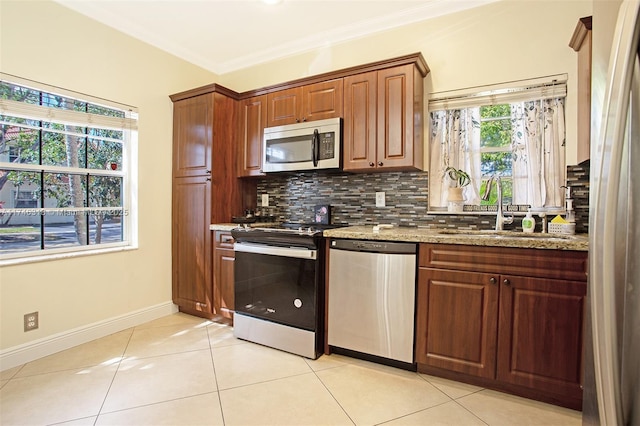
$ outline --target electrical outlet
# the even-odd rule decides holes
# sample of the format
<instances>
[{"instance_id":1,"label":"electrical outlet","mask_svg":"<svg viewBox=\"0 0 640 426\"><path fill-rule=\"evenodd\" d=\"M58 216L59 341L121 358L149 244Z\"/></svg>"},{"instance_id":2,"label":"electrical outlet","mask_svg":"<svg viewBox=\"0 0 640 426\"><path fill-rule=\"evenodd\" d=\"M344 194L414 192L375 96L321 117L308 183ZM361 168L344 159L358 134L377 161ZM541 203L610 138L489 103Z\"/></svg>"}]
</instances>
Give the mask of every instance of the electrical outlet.
<instances>
[{"instance_id":1,"label":"electrical outlet","mask_svg":"<svg viewBox=\"0 0 640 426\"><path fill-rule=\"evenodd\" d=\"M24 332L37 329L39 326L39 322L38 317L39 313L37 311L35 312L29 313L24 315Z\"/></svg>"},{"instance_id":2,"label":"electrical outlet","mask_svg":"<svg viewBox=\"0 0 640 426\"><path fill-rule=\"evenodd\" d=\"M269 195L267 194L262 194L261 199L262 197L262 201L261 203L263 207L268 207L269 205Z\"/></svg>"},{"instance_id":3,"label":"electrical outlet","mask_svg":"<svg viewBox=\"0 0 640 426\"><path fill-rule=\"evenodd\" d=\"M376 192L376 207L386 207L385 192Z\"/></svg>"}]
</instances>

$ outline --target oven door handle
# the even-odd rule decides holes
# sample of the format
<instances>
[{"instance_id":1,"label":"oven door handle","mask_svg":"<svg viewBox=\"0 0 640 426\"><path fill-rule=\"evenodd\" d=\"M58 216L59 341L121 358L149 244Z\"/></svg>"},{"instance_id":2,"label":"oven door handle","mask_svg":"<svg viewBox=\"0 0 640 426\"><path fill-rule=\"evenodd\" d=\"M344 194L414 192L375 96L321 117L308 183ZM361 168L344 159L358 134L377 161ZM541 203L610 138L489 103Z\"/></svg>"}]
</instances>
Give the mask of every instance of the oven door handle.
<instances>
[{"instance_id":1,"label":"oven door handle","mask_svg":"<svg viewBox=\"0 0 640 426\"><path fill-rule=\"evenodd\" d=\"M307 259L311 259L313 260L317 259L317 250L311 250L303 248L271 246L262 244L244 243L234 243L234 250L237 252L242 252L260 254L288 257Z\"/></svg>"}]
</instances>

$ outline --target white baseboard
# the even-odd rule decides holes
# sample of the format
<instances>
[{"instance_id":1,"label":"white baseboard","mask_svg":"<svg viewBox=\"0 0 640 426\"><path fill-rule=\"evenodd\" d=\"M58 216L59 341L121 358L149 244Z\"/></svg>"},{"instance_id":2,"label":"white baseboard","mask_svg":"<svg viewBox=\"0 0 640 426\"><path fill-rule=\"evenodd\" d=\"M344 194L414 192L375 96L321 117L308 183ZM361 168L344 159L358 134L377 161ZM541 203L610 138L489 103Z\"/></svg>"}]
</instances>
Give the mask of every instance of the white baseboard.
<instances>
[{"instance_id":1,"label":"white baseboard","mask_svg":"<svg viewBox=\"0 0 640 426\"><path fill-rule=\"evenodd\" d=\"M139 310L116 317L90 324L10 348L0 352L0 372L58 352L144 323L162 317L176 313L179 309L171 301Z\"/></svg>"}]
</instances>

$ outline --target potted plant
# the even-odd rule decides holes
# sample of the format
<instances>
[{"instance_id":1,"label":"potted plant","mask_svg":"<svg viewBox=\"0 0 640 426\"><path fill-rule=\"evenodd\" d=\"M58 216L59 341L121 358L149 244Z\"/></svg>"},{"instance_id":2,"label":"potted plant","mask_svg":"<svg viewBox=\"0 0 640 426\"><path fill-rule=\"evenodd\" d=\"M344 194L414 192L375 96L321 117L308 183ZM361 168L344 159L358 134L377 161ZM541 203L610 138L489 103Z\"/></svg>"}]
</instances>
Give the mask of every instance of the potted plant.
<instances>
[{"instance_id":1,"label":"potted plant","mask_svg":"<svg viewBox=\"0 0 640 426\"><path fill-rule=\"evenodd\" d=\"M463 206L464 198L463 194L464 188L471 182L470 176L465 171L449 166L445 171L445 173L453 183L453 186L448 188L448 196L447 200L449 201L448 210L451 212L459 212L463 210Z\"/></svg>"}]
</instances>

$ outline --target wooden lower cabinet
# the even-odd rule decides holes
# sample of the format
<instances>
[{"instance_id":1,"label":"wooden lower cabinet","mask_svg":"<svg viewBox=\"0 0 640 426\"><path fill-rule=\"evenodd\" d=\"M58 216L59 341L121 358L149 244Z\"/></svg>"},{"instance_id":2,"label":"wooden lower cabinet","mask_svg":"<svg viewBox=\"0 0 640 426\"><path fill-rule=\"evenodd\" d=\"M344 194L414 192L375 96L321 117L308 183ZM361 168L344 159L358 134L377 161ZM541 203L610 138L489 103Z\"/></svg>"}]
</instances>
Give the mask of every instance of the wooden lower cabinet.
<instances>
[{"instance_id":1,"label":"wooden lower cabinet","mask_svg":"<svg viewBox=\"0 0 640 426\"><path fill-rule=\"evenodd\" d=\"M196 177L175 178L173 182L172 229L172 285L173 301L185 312L196 315L208 316L212 313L213 299L211 284L211 252L212 248L211 233L208 229L210 224L211 210L211 180L202 176Z\"/></svg>"},{"instance_id":2,"label":"wooden lower cabinet","mask_svg":"<svg viewBox=\"0 0 640 426\"><path fill-rule=\"evenodd\" d=\"M507 392L579 410L582 403L582 368L583 324L586 290L587 252L577 252L491 247L421 244L417 296L416 357L419 371ZM517 269L526 270L531 276L518 275Z\"/></svg>"},{"instance_id":3,"label":"wooden lower cabinet","mask_svg":"<svg viewBox=\"0 0 640 426\"><path fill-rule=\"evenodd\" d=\"M214 273L213 278L214 308L214 313L225 318L232 320L234 311L234 271L235 253L233 249L233 238L229 232L221 231L216 231L214 239L215 243L214 247L213 258Z\"/></svg>"}]
</instances>

